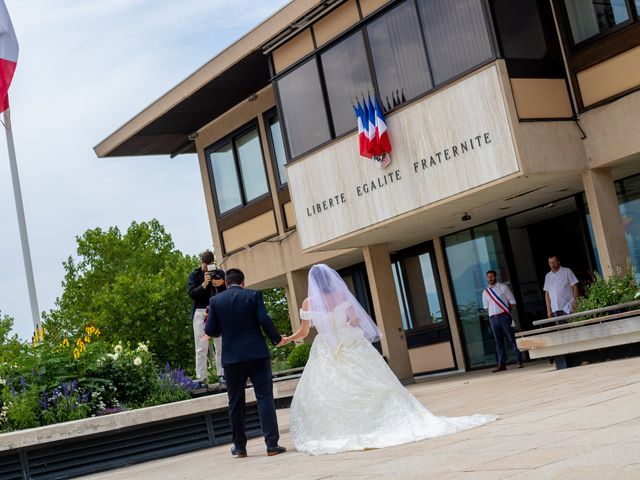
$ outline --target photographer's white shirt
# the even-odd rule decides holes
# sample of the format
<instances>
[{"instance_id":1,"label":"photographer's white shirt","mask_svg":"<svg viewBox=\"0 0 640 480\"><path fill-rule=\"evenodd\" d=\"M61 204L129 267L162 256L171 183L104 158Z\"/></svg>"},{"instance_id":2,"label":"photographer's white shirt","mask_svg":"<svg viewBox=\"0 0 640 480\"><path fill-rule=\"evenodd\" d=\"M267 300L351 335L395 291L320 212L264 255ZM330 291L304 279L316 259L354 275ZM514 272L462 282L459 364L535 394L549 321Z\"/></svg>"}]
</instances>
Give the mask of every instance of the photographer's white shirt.
<instances>
[{"instance_id":1,"label":"photographer's white shirt","mask_svg":"<svg viewBox=\"0 0 640 480\"><path fill-rule=\"evenodd\" d=\"M546 275L543 290L549 293L553 313L561 310L568 314L572 313L573 307L573 297L572 286L579 282L571 269L560 266L557 272L549 271Z\"/></svg>"}]
</instances>

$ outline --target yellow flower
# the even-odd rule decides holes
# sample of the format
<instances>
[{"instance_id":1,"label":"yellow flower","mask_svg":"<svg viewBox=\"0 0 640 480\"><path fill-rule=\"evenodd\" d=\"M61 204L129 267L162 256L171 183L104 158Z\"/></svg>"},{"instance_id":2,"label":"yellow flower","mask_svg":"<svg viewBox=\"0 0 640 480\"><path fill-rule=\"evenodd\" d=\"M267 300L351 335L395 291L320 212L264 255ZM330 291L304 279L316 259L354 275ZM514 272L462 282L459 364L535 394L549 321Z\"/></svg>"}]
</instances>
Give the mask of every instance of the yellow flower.
<instances>
[{"instance_id":1,"label":"yellow flower","mask_svg":"<svg viewBox=\"0 0 640 480\"><path fill-rule=\"evenodd\" d=\"M89 336L85 336L84 340L86 344L87 343L90 343L91 339L91 337Z\"/></svg>"},{"instance_id":2,"label":"yellow flower","mask_svg":"<svg viewBox=\"0 0 640 480\"><path fill-rule=\"evenodd\" d=\"M78 348L74 348L73 355L75 359L78 359L80 356L80 350L79 352Z\"/></svg>"},{"instance_id":3,"label":"yellow flower","mask_svg":"<svg viewBox=\"0 0 640 480\"><path fill-rule=\"evenodd\" d=\"M94 332L96 336L99 336L101 332L100 331L97 327Z\"/></svg>"},{"instance_id":4,"label":"yellow flower","mask_svg":"<svg viewBox=\"0 0 640 480\"><path fill-rule=\"evenodd\" d=\"M70 345L70 344L67 338L65 338L62 343L63 346L65 347L69 347Z\"/></svg>"},{"instance_id":5,"label":"yellow flower","mask_svg":"<svg viewBox=\"0 0 640 480\"><path fill-rule=\"evenodd\" d=\"M42 342L44 339L45 331L43 327L40 327L36 329L32 338L32 343L35 347L35 344Z\"/></svg>"}]
</instances>

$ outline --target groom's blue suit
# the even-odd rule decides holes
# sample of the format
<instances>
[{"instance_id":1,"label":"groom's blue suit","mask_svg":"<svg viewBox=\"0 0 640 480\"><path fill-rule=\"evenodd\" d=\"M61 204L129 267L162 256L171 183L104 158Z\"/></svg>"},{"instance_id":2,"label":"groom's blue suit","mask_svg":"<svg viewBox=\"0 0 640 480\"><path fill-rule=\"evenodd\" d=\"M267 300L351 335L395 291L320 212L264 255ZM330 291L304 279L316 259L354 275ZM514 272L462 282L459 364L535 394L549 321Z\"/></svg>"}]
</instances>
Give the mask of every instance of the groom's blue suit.
<instances>
[{"instance_id":1,"label":"groom's blue suit","mask_svg":"<svg viewBox=\"0 0 640 480\"><path fill-rule=\"evenodd\" d=\"M227 290L211 298L208 317L205 327L205 333L213 337L222 336L222 364L224 368L229 400L229 409L234 445L240 450L246 450L245 417L245 386L249 377L253 385L257 401L261 426L268 450L277 447L279 436L273 391L270 354L261 332L261 329L274 345L280 342L281 338L267 312L261 292L243 288L237 285L231 285Z\"/></svg>"}]
</instances>

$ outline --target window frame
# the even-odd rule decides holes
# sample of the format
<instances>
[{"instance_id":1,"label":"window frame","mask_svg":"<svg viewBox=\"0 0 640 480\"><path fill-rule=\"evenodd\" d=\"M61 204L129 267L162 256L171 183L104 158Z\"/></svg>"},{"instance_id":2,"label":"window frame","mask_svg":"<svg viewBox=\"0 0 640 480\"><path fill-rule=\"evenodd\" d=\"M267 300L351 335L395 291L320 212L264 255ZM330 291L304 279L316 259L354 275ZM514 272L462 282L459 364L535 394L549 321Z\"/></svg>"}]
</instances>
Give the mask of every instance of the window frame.
<instances>
[{"instance_id":1,"label":"window frame","mask_svg":"<svg viewBox=\"0 0 640 480\"><path fill-rule=\"evenodd\" d=\"M331 113L320 56L325 51L339 43L347 37L359 30L362 32L373 89L371 93L380 96L376 72L372 56L367 27L385 14L404 3L410 3L418 20L421 36L421 44L426 56L428 69L427 73L433 85L433 74L425 37L423 24L418 9L417 0L392 0L367 16L363 16L360 1L355 0L360 14L360 20L323 45L317 48L312 24L311 28L312 38L314 42L314 50L305 55L291 65L277 73L273 70L271 80L275 93L277 110L281 121L287 160L287 165L314 153L339 140L356 132L357 128L355 121L352 129L336 137ZM286 122L283 115L281 97L278 84L278 80L314 57L317 62L325 108L324 114L326 115L330 131L330 139L294 157L291 153L288 137ZM456 82L471 72L478 70L495 61L501 57L490 7L487 0L478 0L482 7L483 18L493 55L485 61L451 78L436 85L407 101L383 112L388 116ZM273 60L270 55L270 64L273 68Z\"/></svg>"},{"instance_id":2,"label":"window frame","mask_svg":"<svg viewBox=\"0 0 640 480\"><path fill-rule=\"evenodd\" d=\"M398 261L400 273L404 286L409 284L406 268L403 262L406 258L417 257L424 254L429 254L436 287L436 291L442 315L442 322L425 325L403 330L405 334L409 348L413 348L428 345L450 341L449 317L445 301L443 288L438 267L434 243L432 240L413 246L395 253L391 255L392 269L394 265ZM412 301L411 293L410 289L406 289L403 293L407 300L407 305L400 305L400 308L405 310L405 313L412 314L410 305ZM441 331L447 331L444 336Z\"/></svg>"},{"instance_id":3,"label":"window frame","mask_svg":"<svg viewBox=\"0 0 640 480\"><path fill-rule=\"evenodd\" d=\"M280 179L278 164L271 132L271 121L276 118L278 119L283 138L283 144L285 152L285 166L288 165L288 157L286 139L284 128L284 124L281 119L279 111L276 106L269 110L263 113L263 120L265 127L270 156L275 177L277 180L277 189L276 193L278 202L278 207L281 213L286 231L294 230L296 226L289 226L286 220L286 214L284 209L284 205L292 200L291 199L288 183L281 184Z\"/></svg>"},{"instance_id":4,"label":"window frame","mask_svg":"<svg viewBox=\"0 0 640 480\"><path fill-rule=\"evenodd\" d=\"M275 146L271 132L271 122L275 119L277 119L280 125L280 129L282 134L285 158L285 166L289 163L288 161L287 148L285 136L284 125L280 114L276 107L274 107L263 113L263 118L268 141L269 151L272 162L272 166L274 170L277 181L278 192L287 189L288 191L288 178L286 182L282 182L279 171L279 167L277 157L275 150Z\"/></svg>"},{"instance_id":5,"label":"window frame","mask_svg":"<svg viewBox=\"0 0 640 480\"><path fill-rule=\"evenodd\" d=\"M574 39L569 16L566 6L565 0L557 0L554 4L560 11L564 28L566 32L566 37L569 50L572 53L582 50L606 38L614 35L619 32L638 22L638 14L636 11L634 2L630 0L623 0L627 8L629 19L597 34L593 36L576 43Z\"/></svg>"},{"instance_id":6,"label":"window frame","mask_svg":"<svg viewBox=\"0 0 640 480\"><path fill-rule=\"evenodd\" d=\"M204 149L205 160L209 177L215 212L220 232L249 219L270 209L265 207L265 203L271 205L271 193L265 159L265 155L258 119L255 118L225 136ZM236 144L238 138L252 131L256 131L262 157L262 163L267 186L267 192L249 201L246 200L245 186ZM229 143L231 147L241 200L241 204L221 213L210 155Z\"/></svg>"},{"instance_id":7,"label":"window frame","mask_svg":"<svg viewBox=\"0 0 640 480\"><path fill-rule=\"evenodd\" d=\"M517 58L507 57L504 50L503 41L497 18L497 9L495 1L491 0L489 7L495 39L500 56L505 61L510 78L566 78L566 73L564 64L562 58L562 39L559 38L555 26L555 21L552 7L548 0L536 0L537 7L542 24L546 42L554 49L557 59L545 58L546 59ZM551 22L551 28L546 30L545 26L549 22Z\"/></svg>"},{"instance_id":8,"label":"window frame","mask_svg":"<svg viewBox=\"0 0 640 480\"><path fill-rule=\"evenodd\" d=\"M561 45L566 53L569 72L569 80L573 86L578 106L578 114L602 106L640 89L638 86L612 96L585 107L577 78L578 73L636 47L640 46L640 20L639 9L629 0L625 0L632 10L631 22L626 22L599 34L576 45L574 44L567 12L563 0L551 0L558 23L560 34Z\"/></svg>"}]
</instances>

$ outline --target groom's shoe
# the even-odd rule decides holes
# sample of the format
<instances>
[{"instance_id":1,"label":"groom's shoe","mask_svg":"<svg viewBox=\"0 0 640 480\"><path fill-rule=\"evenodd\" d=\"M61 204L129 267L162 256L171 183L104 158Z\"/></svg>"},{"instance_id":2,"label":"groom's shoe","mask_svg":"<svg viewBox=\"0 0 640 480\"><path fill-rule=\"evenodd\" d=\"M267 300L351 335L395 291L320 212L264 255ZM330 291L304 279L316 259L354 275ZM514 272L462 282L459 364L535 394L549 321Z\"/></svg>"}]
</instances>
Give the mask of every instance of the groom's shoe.
<instances>
[{"instance_id":1,"label":"groom's shoe","mask_svg":"<svg viewBox=\"0 0 640 480\"><path fill-rule=\"evenodd\" d=\"M273 456L286 452L286 448L281 446L276 445L276 446L271 448L267 448L267 456Z\"/></svg>"},{"instance_id":2,"label":"groom's shoe","mask_svg":"<svg viewBox=\"0 0 640 480\"><path fill-rule=\"evenodd\" d=\"M231 451L232 455L237 458L243 458L247 457L247 452L246 450L242 450L236 447L237 446L232 446Z\"/></svg>"},{"instance_id":3,"label":"groom's shoe","mask_svg":"<svg viewBox=\"0 0 640 480\"><path fill-rule=\"evenodd\" d=\"M493 370L492 369L492 373L501 372L499 371L504 371L506 370L506 366L504 365L499 365L498 367Z\"/></svg>"}]
</instances>

